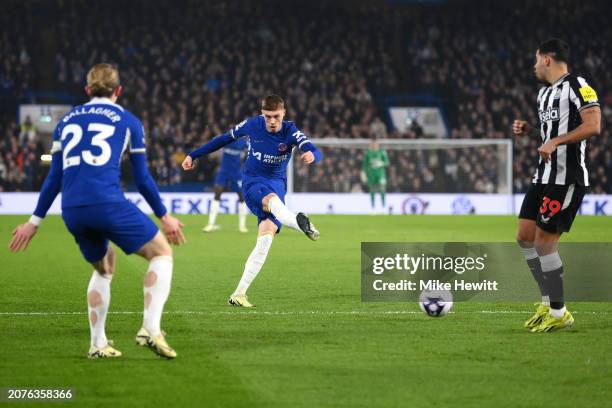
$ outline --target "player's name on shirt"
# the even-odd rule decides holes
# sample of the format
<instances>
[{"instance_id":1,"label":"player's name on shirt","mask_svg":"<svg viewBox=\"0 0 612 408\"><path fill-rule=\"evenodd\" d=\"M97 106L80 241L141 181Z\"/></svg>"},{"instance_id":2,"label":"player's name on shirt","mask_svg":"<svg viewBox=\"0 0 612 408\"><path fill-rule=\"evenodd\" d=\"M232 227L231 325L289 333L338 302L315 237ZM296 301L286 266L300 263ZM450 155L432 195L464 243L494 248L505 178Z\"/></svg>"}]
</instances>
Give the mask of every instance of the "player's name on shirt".
<instances>
[{"instance_id":1,"label":"player's name on shirt","mask_svg":"<svg viewBox=\"0 0 612 408\"><path fill-rule=\"evenodd\" d=\"M106 116L109 119L114 123L121 121L121 116L114 110L110 108L103 107L87 106L83 106L79 108L77 107L64 117L62 121L65 123L67 122L76 116L82 115L93 114Z\"/></svg>"}]
</instances>

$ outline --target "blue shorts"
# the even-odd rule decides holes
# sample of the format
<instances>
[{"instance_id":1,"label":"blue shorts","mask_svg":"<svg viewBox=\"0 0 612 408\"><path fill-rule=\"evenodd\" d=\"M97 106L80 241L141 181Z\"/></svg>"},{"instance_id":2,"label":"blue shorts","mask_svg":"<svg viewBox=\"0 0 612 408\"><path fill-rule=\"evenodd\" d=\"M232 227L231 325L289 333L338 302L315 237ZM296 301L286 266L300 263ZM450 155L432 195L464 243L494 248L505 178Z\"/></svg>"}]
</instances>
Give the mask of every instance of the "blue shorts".
<instances>
[{"instance_id":1,"label":"blue shorts","mask_svg":"<svg viewBox=\"0 0 612 408\"><path fill-rule=\"evenodd\" d=\"M62 214L65 224L70 232L75 238L84 257L88 262L93 263L102 259L108 250L109 240L113 242L127 254L133 253L152 240L159 230L154 222L135 205L126 199L126 201L88 206L62 208Z\"/></svg>"},{"instance_id":2,"label":"blue shorts","mask_svg":"<svg viewBox=\"0 0 612 408\"><path fill-rule=\"evenodd\" d=\"M281 229L281 223L275 218L273 214L263 211L263 206L262 201L264 197L271 193L275 193L280 199L284 203L286 191L286 181L281 179L268 179L256 177L257 178L248 178L243 185L243 195L246 203L251 212L258 217L258 225L265 219L271 220L278 228L277 234Z\"/></svg>"},{"instance_id":3,"label":"blue shorts","mask_svg":"<svg viewBox=\"0 0 612 408\"><path fill-rule=\"evenodd\" d=\"M242 182L242 176L241 172L236 172L232 173L223 171L219 171L215 177L214 184L218 185L223 187L225 191L237 192L241 192Z\"/></svg>"}]
</instances>

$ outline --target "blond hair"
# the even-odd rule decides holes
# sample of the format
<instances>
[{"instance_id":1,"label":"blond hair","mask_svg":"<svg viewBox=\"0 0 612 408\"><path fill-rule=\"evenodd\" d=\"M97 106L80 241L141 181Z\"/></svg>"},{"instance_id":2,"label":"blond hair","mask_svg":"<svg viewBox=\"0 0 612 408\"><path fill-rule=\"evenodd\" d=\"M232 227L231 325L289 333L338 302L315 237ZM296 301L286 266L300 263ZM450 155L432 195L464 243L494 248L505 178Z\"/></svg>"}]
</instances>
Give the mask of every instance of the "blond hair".
<instances>
[{"instance_id":1,"label":"blond hair","mask_svg":"<svg viewBox=\"0 0 612 408\"><path fill-rule=\"evenodd\" d=\"M111 97L116 88L120 86L119 74L118 70L110 64L101 63L93 66L87 74L87 86L90 88L92 97Z\"/></svg>"}]
</instances>

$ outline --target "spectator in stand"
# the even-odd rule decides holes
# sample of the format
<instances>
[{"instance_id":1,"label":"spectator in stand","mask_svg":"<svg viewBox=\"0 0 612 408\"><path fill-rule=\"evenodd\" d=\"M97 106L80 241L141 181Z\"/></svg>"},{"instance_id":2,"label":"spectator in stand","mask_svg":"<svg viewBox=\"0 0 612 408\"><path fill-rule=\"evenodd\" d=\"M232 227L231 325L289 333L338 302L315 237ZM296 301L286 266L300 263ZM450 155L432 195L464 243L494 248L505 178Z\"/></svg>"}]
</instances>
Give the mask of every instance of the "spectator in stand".
<instances>
[{"instance_id":1,"label":"spectator in stand","mask_svg":"<svg viewBox=\"0 0 612 408\"><path fill-rule=\"evenodd\" d=\"M608 146L612 99L612 51L605 40L612 37L612 11L604 0L565 0L563 7L550 8L547 3L520 0L500 3L481 0L461 0L431 5L397 5L360 3L298 2L289 7L279 0L249 0L230 2L203 2L196 0L129 2L114 0L103 2L49 0L41 11L34 0L6 0L0 18L0 101L3 107L0 117L0 156L6 170L0 173L0 185L6 190L38 189L41 177L31 169L40 155L40 140L32 141L14 123L18 104L29 99L28 92L41 86L40 73L47 69L36 52L40 34L35 28L45 20L55 31L52 65L53 75L45 79L46 89L68 90L81 98L85 67L102 60L119 65L126 88L122 103L142 119L148 139L152 171L162 187L187 182L211 184L216 158L204 161L198 171L186 176L176 170L177 154L202 143L232 125L231 120L256 114L250 108L260 95L272 90L287 96L288 119L302 123L305 133L314 138L422 138L424 133L415 123L402 134L380 119L387 116L383 99L401 94L426 94L442 102L452 138L511 138L511 120L520 116L532 123L538 123L533 96L538 86L531 74L533 45L555 33L576 46L589 37L589 46L575 47L575 70L589 76L603 103L604 120L602 134L590 141L589 165L598 176L593 182L593 193L612 193L612 165ZM490 192L501 188L492 151L473 149L467 154L456 151L390 151L389 191L445 191ZM347 159L346 151L338 152L339 161L330 166L295 170L315 172L295 188L304 191L355 191L360 181L353 162L359 162L363 152L356 148ZM514 140L514 192L525 192L536 162L537 139ZM237 30L253 21L284 21L282 27L273 24ZM592 26L601 27L597 36L592 37Z\"/></svg>"}]
</instances>

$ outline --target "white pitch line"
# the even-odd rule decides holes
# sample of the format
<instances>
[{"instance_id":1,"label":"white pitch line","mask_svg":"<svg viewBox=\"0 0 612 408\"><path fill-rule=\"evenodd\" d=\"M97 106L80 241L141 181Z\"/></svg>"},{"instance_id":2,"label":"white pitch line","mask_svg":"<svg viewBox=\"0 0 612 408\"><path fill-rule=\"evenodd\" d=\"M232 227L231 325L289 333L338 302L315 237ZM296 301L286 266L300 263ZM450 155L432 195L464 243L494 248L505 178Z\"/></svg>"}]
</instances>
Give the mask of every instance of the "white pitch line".
<instances>
[{"instance_id":1,"label":"white pitch line","mask_svg":"<svg viewBox=\"0 0 612 408\"><path fill-rule=\"evenodd\" d=\"M423 314L423 312L414 310L406 311L299 311L239 311L168 311L163 313L169 315L192 315L215 316L246 316L250 315L273 316L313 316L317 315L328 316L375 315L402 315ZM87 312L81 311L52 311L50 312L0 312L0 316L80 316L87 315ZM515 314L530 314L534 311L506 310L481 310L479 311L468 311L450 312L453 314L488 314L492 315ZM109 314L120 315L140 315L143 311L110 311ZM606 315L611 313L607 311L575 311L574 314L583 314Z\"/></svg>"}]
</instances>

